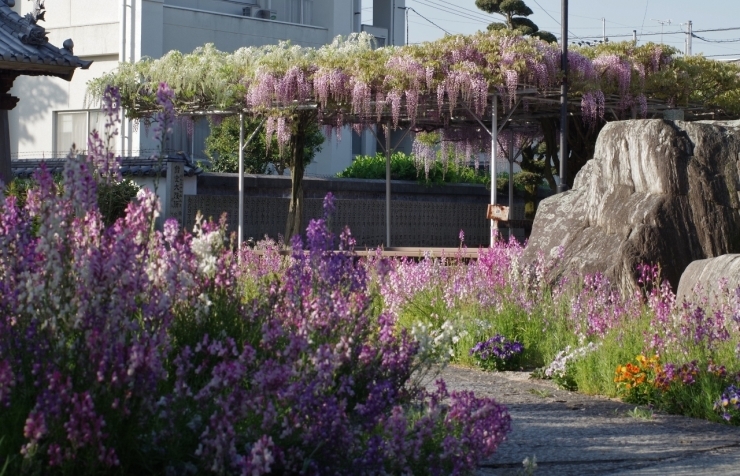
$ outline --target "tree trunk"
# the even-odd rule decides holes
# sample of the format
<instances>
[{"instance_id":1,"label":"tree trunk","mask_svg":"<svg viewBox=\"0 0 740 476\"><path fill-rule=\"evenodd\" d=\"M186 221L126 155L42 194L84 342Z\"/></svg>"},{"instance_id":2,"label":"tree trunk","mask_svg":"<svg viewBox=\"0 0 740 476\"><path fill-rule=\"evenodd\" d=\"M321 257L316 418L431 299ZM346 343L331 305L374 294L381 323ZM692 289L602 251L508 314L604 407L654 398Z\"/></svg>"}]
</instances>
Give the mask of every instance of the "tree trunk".
<instances>
[{"instance_id":1,"label":"tree trunk","mask_svg":"<svg viewBox=\"0 0 740 476\"><path fill-rule=\"evenodd\" d=\"M552 167L555 167L559 169L559 161L557 158L557 151L558 147L557 142L556 127L553 120L549 119L540 120L540 125L543 132L546 148L545 157L544 157L546 164L543 171L544 176L552 191L558 190L553 176Z\"/></svg>"},{"instance_id":2,"label":"tree trunk","mask_svg":"<svg viewBox=\"0 0 740 476\"><path fill-rule=\"evenodd\" d=\"M7 185L10 183L13 178L12 173L10 151L9 122L7 110L0 109L0 181Z\"/></svg>"},{"instance_id":3,"label":"tree trunk","mask_svg":"<svg viewBox=\"0 0 740 476\"><path fill-rule=\"evenodd\" d=\"M292 179L291 194L285 234L285 244L289 244L292 237L301 232L302 225L304 201L303 180L305 170L304 155L304 148L307 126L309 119L300 114L295 125L290 143L291 179Z\"/></svg>"},{"instance_id":4,"label":"tree trunk","mask_svg":"<svg viewBox=\"0 0 740 476\"><path fill-rule=\"evenodd\" d=\"M0 181L8 185L13 178L11 165L10 150L9 122L8 111L14 109L19 99L9 94L16 76L8 73L4 73L0 75Z\"/></svg>"}]
</instances>

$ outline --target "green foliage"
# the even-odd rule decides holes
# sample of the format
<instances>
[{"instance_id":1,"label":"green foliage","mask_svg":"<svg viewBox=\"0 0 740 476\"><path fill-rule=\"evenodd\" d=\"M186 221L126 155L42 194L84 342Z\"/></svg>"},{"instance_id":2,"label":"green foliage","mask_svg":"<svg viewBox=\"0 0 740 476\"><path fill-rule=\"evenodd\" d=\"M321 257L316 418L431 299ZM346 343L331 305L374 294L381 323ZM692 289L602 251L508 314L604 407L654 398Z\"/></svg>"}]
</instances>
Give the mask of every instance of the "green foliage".
<instances>
[{"instance_id":1,"label":"green foliage","mask_svg":"<svg viewBox=\"0 0 740 476\"><path fill-rule=\"evenodd\" d=\"M534 12L521 0L476 0L475 4L480 9L488 13L495 14L493 13L499 14L523 16L529 16Z\"/></svg>"},{"instance_id":2,"label":"green foliage","mask_svg":"<svg viewBox=\"0 0 740 476\"><path fill-rule=\"evenodd\" d=\"M32 179L15 178L6 185L5 190L5 195L15 197L17 201L17 205L21 208L25 206L26 198L28 192L34 183ZM61 177L59 176L54 178L58 186L61 181Z\"/></svg>"},{"instance_id":3,"label":"green foliage","mask_svg":"<svg viewBox=\"0 0 740 476\"><path fill-rule=\"evenodd\" d=\"M128 205L137 195L141 187L132 181L124 178L121 182L99 183L97 187L98 201L98 205L103 218L104 223L108 226L112 225L116 220L125 216L125 212Z\"/></svg>"},{"instance_id":4,"label":"green foliage","mask_svg":"<svg viewBox=\"0 0 740 476\"><path fill-rule=\"evenodd\" d=\"M541 31L534 32L531 36L538 38L548 43L557 43L557 37L553 34L549 32L540 30Z\"/></svg>"},{"instance_id":5,"label":"green foliage","mask_svg":"<svg viewBox=\"0 0 740 476\"><path fill-rule=\"evenodd\" d=\"M105 224L109 226L119 218L123 218L127 206L136 196L140 189L140 187L132 181L128 179L123 179L122 181L109 183L102 182L97 184L97 189L98 205ZM19 208L25 205L27 194L34 182L31 179L16 178L6 186L6 195L16 197ZM55 175L54 180L57 187L58 193L62 193L62 175Z\"/></svg>"},{"instance_id":6,"label":"green foliage","mask_svg":"<svg viewBox=\"0 0 740 476\"><path fill-rule=\"evenodd\" d=\"M391 155L391 179L396 180L402 180L417 181L424 184L463 183L490 185L490 176L482 169L476 170L467 166L459 166L449 162L446 172L444 165L438 161L432 165L427 178L423 170L418 169L413 156L399 151ZM380 152L376 156L358 156L347 169L337 174L337 177L344 178L379 179L386 179L386 156Z\"/></svg>"},{"instance_id":7,"label":"green foliage","mask_svg":"<svg viewBox=\"0 0 740 476\"><path fill-rule=\"evenodd\" d=\"M386 176L386 157L380 152L374 156L357 156L349 167L337 174L337 177L342 178L377 179L384 179ZM419 173L416 168L412 157L402 152L396 152L391 155L391 178L395 180L415 180L419 179Z\"/></svg>"},{"instance_id":8,"label":"green foliage","mask_svg":"<svg viewBox=\"0 0 740 476\"><path fill-rule=\"evenodd\" d=\"M282 174L285 169L289 164L288 150L281 151L276 138L273 136L269 148L266 145L266 134L261 119L245 116L245 142L257 127L261 129L244 150L244 172L250 174L266 174L268 164L273 163L278 174ZM223 119L220 124L211 123L211 133L206 139L206 154L213 164L211 170L215 172L226 173L238 173L239 116L230 116ZM307 133L304 151L304 165L308 165L322 149L322 145L325 139L319 128L318 124L314 122Z\"/></svg>"},{"instance_id":9,"label":"green foliage","mask_svg":"<svg viewBox=\"0 0 740 476\"><path fill-rule=\"evenodd\" d=\"M506 23L500 23L495 22L488 25L488 31L506 30L505 29L516 31L519 34L525 36L533 36L549 43L557 43L557 38L552 34L545 31L540 31L538 26L532 21L526 17L532 15L533 11L527 6L523 0L476 0L476 6L480 9L491 14L498 14L504 16Z\"/></svg>"},{"instance_id":10,"label":"green foliage","mask_svg":"<svg viewBox=\"0 0 740 476\"><path fill-rule=\"evenodd\" d=\"M230 173L238 172L239 117L233 116L228 116L219 125L210 120L210 134L206 139L204 152L211 162L211 172ZM244 172L250 174L264 174L268 163L265 147L264 133L259 133L244 150ZM259 126L260 120L250 118L245 121L245 139L251 135L255 128Z\"/></svg>"},{"instance_id":11,"label":"green foliage","mask_svg":"<svg viewBox=\"0 0 740 476\"><path fill-rule=\"evenodd\" d=\"M709 108L715 108L729 115L740 115L740 66L733 63L716 61L699 55L687 56L680 55L678 50L670 46L651 43L636 46L631 42L609 42L590 47L574 47L574 51L593 59L601 56L614 55L644 69L646 77L641 78L637 68L633 68L629 94L636 95L644 93L648 98L656 99L677 107L683 107L689 104L699 104ZM618 84L614 81L605 81L601 78L600 87L604 94L618 94ZM654 66L655 54L657 50L661 51L660 61L664 63L657 71Z\"/></svg>"}]
</instances>

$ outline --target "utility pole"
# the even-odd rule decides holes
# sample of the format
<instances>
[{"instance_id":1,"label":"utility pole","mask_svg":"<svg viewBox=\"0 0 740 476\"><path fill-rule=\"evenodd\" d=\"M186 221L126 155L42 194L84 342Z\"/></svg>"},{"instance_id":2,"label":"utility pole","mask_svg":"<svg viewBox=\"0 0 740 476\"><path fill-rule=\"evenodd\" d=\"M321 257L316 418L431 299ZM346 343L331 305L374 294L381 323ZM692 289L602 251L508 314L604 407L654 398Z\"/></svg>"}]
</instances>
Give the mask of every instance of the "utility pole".
<instances>
[{"instance_id":1,"label":"utility pole","mask_svg":"<svg viewBox=\"0 0 740 476\"><path fill-rule=\"evenodd\" d=\"M408 45L409 43L409 23L408 18L409 8L407 7L403 7L405 11L405 16L406 36L406 40L405 44Z\"/></svg>"},{"instance_id":2,"label":"utility pole","mask_svg":"<svg viewBox=\"0 0 740 476\"><path fill-rule=\"evenodd\" d=\"M693 26L692 21L688 21L688 45L687 52L688 56L690 56L694 53L692 53L693 33Z\"/></svg>"},{"instance_id":3,"label":"utility pole","mask_svg":"<svg viewBox=\"0 0 740 476\"><path fill-rule=\"evenodd\" d=\"M560 143L560 168L559 175L560 181L558 185L558 193L561 193L569 189L567 183L568 179L567 174L568 142L567 144L568 130L568 0L562 0L561 9L561 66L563 77L561 87L561 121L560 128L561 132ZM492 186L495 187L495 180Z\"/></svg>"},{"instance_id":4,"label":"utility pole","mask_svg":"<svg viewBox=\"0 0 740 476\"><path fill-rule=\"evenodd\" d=\"M692 42L693 32L692 21L688 21L687 23L680 23L681 26L687 25L685 44L685 48L684 55L687 56L692 56Z\"/></svg>"},{"instance_id":5,"label":"utility pole","mask_svg":"<svg viewBox=\"0 0 740 476\"><path fill-rule=\"evenodd\" d=\"M409 10L415 10L411 7L401 6L403 7L397 7L395 8L401 9L405 11L405 22L406 32L405 41L405 45L409 45L409 23L408 18Z\"/></svg>"},{"instance_id":6,"label":"utility pole","mask_svg":"<svg viewBox=\"0 0 740 476\"><path fill-rule=\"evenodd\" d=\"M633 30L633 43L636 47L637 43L637 34L636 30Z\"/></svg>"},{"instance_id":7,"label":"utility pole","mask_svg":"<svg viewBox=\"0 0 740 476\"><path fill-rule=\"evenodd\" d=\"M669 19L670 20L661 20L653 19L653 21L655 21L661 24L661 46L663 43L663 37L664 27L666 24L669 25L673 22Z\"/></svg>"}]
</instances>

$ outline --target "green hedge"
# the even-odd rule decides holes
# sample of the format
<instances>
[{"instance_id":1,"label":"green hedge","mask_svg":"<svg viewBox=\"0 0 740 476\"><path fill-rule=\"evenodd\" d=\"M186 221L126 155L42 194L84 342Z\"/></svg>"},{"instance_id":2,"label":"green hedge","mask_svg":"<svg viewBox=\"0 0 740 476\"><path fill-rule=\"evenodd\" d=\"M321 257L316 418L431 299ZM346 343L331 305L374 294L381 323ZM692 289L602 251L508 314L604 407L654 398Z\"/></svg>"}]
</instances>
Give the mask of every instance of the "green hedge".
<instances>
[{"instance_id":1,"label":"green hedge","mask_svg":"<svg viewBox=\"0 0 740 476\"><path fill-rule=\"evenodd\" d=\"M425 184L460 183L481 184L490 186L490 176L482 169L476 170L471 167L459 166L450 162L446 171L440 162L435 162L431 167L427 177L423 169L417 170L413 156L400 152L396 152L391 157L391 177L395 180L405 180L416 181ZM341 178L384 179L386 175L386 157L379 152L376 156L358 156L348 168L336 175Z\"/></svg>"}]
</instances>

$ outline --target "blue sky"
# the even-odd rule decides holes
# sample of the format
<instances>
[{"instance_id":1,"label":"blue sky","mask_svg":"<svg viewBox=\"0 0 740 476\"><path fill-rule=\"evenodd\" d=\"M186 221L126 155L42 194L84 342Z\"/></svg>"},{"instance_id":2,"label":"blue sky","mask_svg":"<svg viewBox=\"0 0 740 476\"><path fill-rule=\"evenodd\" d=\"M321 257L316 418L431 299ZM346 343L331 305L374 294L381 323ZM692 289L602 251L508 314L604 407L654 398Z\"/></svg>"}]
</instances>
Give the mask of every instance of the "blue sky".
<instances>
[{"instance_id":1,"label":"blue sky","mask_svg":"<svg viewBox=\"0 0 740 476\"><path fill-rule=\"evenodd\" d=\"M740 58L740 0L569 0L569 42L600 39L602 35L602 18L606 19L606 36L612 41L632 39L632 30L637 30L638 44L652 41L660 44L663 29L662 42L684 51L687 23L692 20L694 34L703 38L693 38L693 53L723 59ZM406 0L406 5L416 11L409 11L409 42L414 43L436 39L445 35L445 30L451 33L471 33L484 28L492 21L498 21L500 17L487 14L477 9L474 0ZM541 29L549 31L560 37L561 0L524 0L535 13L530 17ZM364 8L363 21L371 24L372 8ZM702 31L702 30L730 29L723 31ZM372 3L366 0L363 5Z\"/></svg>"}]
</instances>

